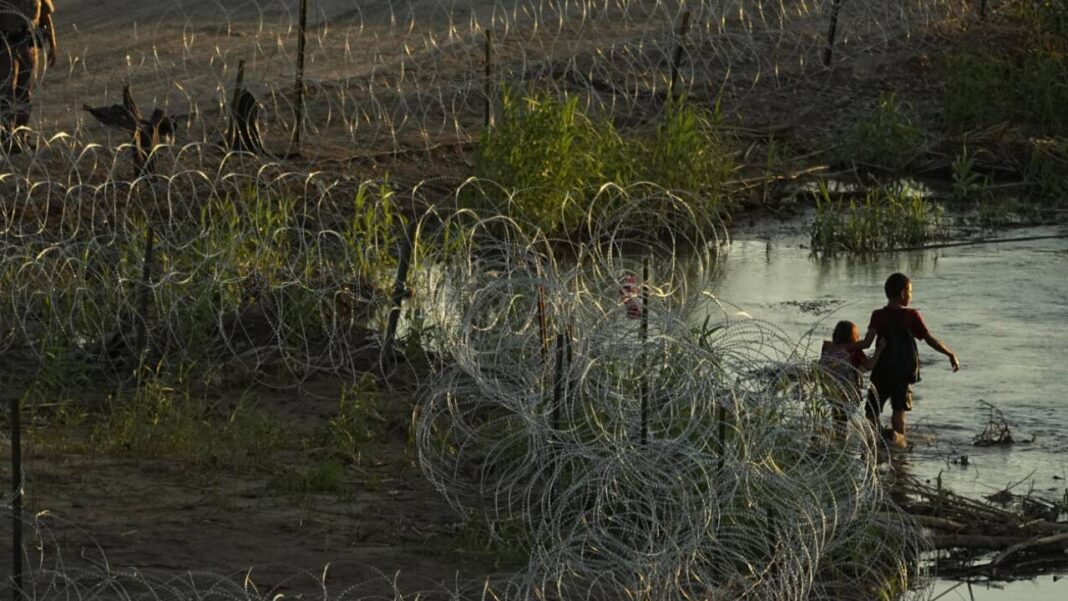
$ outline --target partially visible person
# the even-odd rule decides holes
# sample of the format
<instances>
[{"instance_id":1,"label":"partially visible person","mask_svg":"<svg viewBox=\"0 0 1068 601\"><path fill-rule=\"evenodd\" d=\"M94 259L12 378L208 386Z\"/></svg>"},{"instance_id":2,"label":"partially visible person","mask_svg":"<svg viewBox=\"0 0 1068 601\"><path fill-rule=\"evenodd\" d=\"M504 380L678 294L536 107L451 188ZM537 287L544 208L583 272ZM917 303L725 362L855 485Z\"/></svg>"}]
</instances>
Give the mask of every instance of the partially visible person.
<instances>
[{"instance_id":1,"label":"partially visible person","mask_svg":"<svg viewBox=\"0 0 1068 601\"><path fill-rule=\"evenodd\" d=\"M899 447L906 448L906 413L912 409L912 384L920 381L919 355L915 340L923 340L928 346L949 358L954 373L960 368L957 356L937 338L931 334L918 310L907 308L912 301L913 289L911 281L904 273L894 273L888 277L884 285L884 291L888 300L886 306L873 312L865 338L851 347L862 350L869 347L877 337L882 348L870 378L873 390L868 391L867 415L878 433L880 415L887 400L892 404L892 443Z\"/></svg>"},{"instance_id":2,"label":"partially visible person","mask_svg":"<svg viewBox=\"0 0 1068 601\"><path fill-rule=\"evenodd\" d=\"M824 340L821 348L820 365L831 378L829 394L831 399L834 420L841 426L847 419L850 411L859 407L863 385L862 371L871 370L879 356L882 347L878 347L875 355L870 358L858 346L860 335L858 326L852 322L843 320L837 323L832 333L832 340Z\"/></svg>"},{"instance_id":3,"label":"partially visible person","mask_svg":"<svg viewBox=\"0 0 1068 601\"><path fill-rule=\"evenodd\" d=\"M47 43L46 62L49 67L55 66L57 47L56 35L53 19L54 7L53 0L0 0L0 147L5 153L18 152L25 143L25 131L17 131L29 125L33 92L39 69L39 46Z\"/></svg>"}]
</instances>

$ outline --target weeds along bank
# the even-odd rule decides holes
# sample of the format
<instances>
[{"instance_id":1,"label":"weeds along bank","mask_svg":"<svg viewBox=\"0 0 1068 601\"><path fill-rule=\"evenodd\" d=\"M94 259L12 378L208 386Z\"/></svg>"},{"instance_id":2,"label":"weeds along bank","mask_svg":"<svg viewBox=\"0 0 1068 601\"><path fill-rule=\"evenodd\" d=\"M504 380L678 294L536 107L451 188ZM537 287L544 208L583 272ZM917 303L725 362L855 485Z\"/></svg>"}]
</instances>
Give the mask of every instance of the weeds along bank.
<instances>
[{"instance_id":1,"label":"weeds along bank","mask_svg":"<svg viewBox=\"0 0 1068 601\"><path fill-rule=\"evenodd\" d=\"M716 238L699 227L701 217L678 198L662 193L636 196L580 239L549 238L505 216L482 218L470 211L440 214L439 230L450 251L434 264L435 277L413 290L427 297L425 308L445 308L450 320L420 334L437 340L417 400L412 442L422 471L462 517L490 523L486 537L517 556L515 571L425 591L399 587L398 580L372 577L342 593L357 600L387 591L395 598L505 599L606 598L683 599L699 594L770 599L903 597L924 583L918 561L924 544L917 526L884 497L875 468L875 436L861 416L837 420L832 400L841 393L770 325L730 319L731 310L704 320L719 247ZM153 364L164 377L146 376L129 404L107 407L100 440L118 440L129 451L198 461L176 445L199 443L208 417L186 414L202 406L182 398L181 381L165 358ZM54 561L53 542L45 540L46 552L30 561L36 599L85 597L101 587L121 598L162 597L202 598L226 589L228 596L260 598L257 589L204 573L165 581L149 573L97 568L74 571ZM277 471L276 429L269 420L257 431L254 410L238 408L215 432L215 462L250 470L259 462ZM369 384L359 383L343 394L326 444L336 451L360 449L369 434L361 428L371 414L345 405L345 398L367 398ZM200 385L215 386L196 371L205 361L191 367L186 376ZM330 474L308 474L306 486L319 486ZM242 447L244 457L230 458L222 451ZM331 591L324 576L319 592Z\"/></svg>"},{"instance_id":2,"label":"weeds along bank","mask_svg":"<svg viewBox=\"0 0 1068 601\"><path fill-rule=\"evenodd\" d=\"M700 320L715 262L706 238L677 236L657 242L644 231L608 228L573 259L556 256L543 240L528 237L508 224L498 224L497 252L458 267L454 294L464 323L448 346L448 360L421 396L416 438L423 472L463 515L489 515L505 545L527 552L526 566L507 581L508 598L613 598L621 594L641 599L736 598L781 599L903 597L922 584L915 561L923 544L912 524L882 497L874 467L874 437L863 418L836 422L823 379L772 327L750 321ZM634 292L639 312L620 299L620 273L636 275L645 285ZM630 210L653 213L644 202Z\"/></svg>"}]
</instances>

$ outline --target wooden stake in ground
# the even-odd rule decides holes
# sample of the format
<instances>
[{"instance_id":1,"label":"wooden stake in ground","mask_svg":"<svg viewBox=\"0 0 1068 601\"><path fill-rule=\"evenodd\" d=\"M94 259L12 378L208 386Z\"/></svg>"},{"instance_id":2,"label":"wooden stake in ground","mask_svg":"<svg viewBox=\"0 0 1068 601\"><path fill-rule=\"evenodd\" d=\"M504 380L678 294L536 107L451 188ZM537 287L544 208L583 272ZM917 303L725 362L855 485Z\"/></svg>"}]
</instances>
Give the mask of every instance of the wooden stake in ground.
<instances>
[{"instance_id":1,"label":"wooden stake in ground","mask_svg":"<svg viewBox=\"0 0 1068 601\"><path fill-rule=\"evenodd\" d=\"M551 414L551 425L554 430L559 430L561 425L561 416L560 409L563 397L563 393L565 362L565 335L561 333L557 335L556 344L556 362L553 389L553 404Z\"/></svg>"},{"instance_id":2,"label":"wooden stake in ground","mask_svg":"<svg viewBox=\"0 0 1068 601\"><path fill-rule=\"evenodd\" d=\"M539 286L537 296L537 316L539 325L540 341L540 347L543 360L545 360L547 355L549 342L548 335L548 326L543 286Z\"/></svg>"},{"instance_id":3,"label":"wooden stake in ground","mask_svg":"<svg viewBox=\"0 0 1068 601\"><path fill-rule=\"evenodd\" d=\"M639 363L639 373L643 373L648 359L644 354L648 336L649 279L650 275L650 267L648 257L643 262L643 269L641 289L642 303L641 320L639 330L640 342ZM643 446L647 441L648 436L649 390L647 377L643 375L640 387L641 418L640 429L640 442Z\"/></svg>"},{"instance_id":4,"label":"wooden stake in ground","mask_svg":"<svg viewBox=\"0 0 1068 601\"><path fill-rule=\"evenodd\" d=\"M822 61L824 66L830 66L833 55L833 48L835 41L839 11L841 4L841 0L833 0L829 22L826 44L822 56Z\"/></svg>"},{"instance_id":5,"label":"wooden stake in ground","mask_svg":"<svg viewBox=\"0 0 1068 601\"><path fill-rule=\"evenodd\" d=\"M299 22L299 32L297 66L297 70L295 86L295 118L294 129L291 144L292 152L298 151L301 145L301 132L304 114L304 82L307 12L307 0L301 0Z\"/></svg>"}]
</instances>

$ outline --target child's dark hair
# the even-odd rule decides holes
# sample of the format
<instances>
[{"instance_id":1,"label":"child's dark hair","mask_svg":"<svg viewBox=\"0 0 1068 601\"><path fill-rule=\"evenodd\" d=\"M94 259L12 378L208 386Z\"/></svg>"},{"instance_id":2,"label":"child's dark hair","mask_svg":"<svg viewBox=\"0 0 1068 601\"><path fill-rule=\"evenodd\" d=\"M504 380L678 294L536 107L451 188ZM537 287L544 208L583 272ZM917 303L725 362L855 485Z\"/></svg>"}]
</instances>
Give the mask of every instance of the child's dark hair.
<instances>
[{"instance_id":1,"label":"child's dark hair","mask_svg":"<svg viewBox=\"0 0 1068 601\"><path fill-rule=\"evenodd\" d=\"M832 338L832 342L836 344L844 344L853 342L852 335L856 327L856 325L852 322L843 320L837 323L833 331Z\"/></svg>"},{"instance_id":2,"label":"child's dark hair","mask_svg":"<svg viewBox=\"0 0 1068 601\"><path fill-rule=\"evenodd\" d=\"M905 274L898 272L890 275L885 282L884 289L886 295L888 299L892 299L899 298L902 292L911 280Z\"/></svg>"}]
</instances>

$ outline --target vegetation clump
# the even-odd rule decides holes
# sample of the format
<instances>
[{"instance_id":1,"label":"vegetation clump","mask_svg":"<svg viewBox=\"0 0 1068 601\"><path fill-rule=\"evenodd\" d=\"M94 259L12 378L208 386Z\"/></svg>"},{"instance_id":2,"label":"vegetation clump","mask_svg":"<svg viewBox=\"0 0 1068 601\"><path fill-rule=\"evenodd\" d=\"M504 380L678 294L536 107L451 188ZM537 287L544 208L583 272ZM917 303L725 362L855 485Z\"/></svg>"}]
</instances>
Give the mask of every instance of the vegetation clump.
<instances>
[{"instance_id":1,"label":"vegetation clump","mask_svg":"<svg viewBox=\"0 0 1068 601\"><path fill-rule=\"evenodd\" d=\"M910 105L899 100L893 91L882 94L870 114L858 124L848 148L852 159L859 163L901 171L911 162L923 140L922 133L913 123Z\"/></svg>"},{"instance_id":2,"label":"vegetation clump","mask_svg":"<svg viewBox=\"0 0 1068 601\"><path fill-rule=\"evenodd\" d=\"M152 376L128 395L115 396L101 419L94 424L91 435L93 447L113 454L178 461L198 465L224 465L234 467L263 465L284 444L285 436L279 423L243 396L229 410L194 396L188 387L174 387Z\"/></svg>"},{"instance_id":3,"label":"vegetation clump","mask_svg":"<svg viewBox=\"0 0 1068 601\"><path fill-rule=\"evenodd\" d=\"M848 199L834 198L826 184L821 181L817 201L817 211L811 234L813 250L830 255L839 252L869 252L919 246L941 234L944 228L943 208L899 183L875 188L867 191L861 199Z\"/></svg>"},{"instance_id":4,"label":"vegetation clump","mask_svg":"<svg viewBox=\"0 0 1068 601\"><path fill-rule=\"evenodd\" d=\"M609 119L593 117L581 108L578 97L555 98L538 94L519 96L506 89L502 99L502 116L498 123L483 135L477 153L476 176L497 183L503 190L508 203L492 198L474 198L474 204L490 205L550 233L571 232L593 212L593 216L611 211L613 203L600 193L608 183L623 188L646 181L672 191L682 191L695 200L694 210L708 214L722 214L732 207L726 183L735 166L733 153L722 131L719 109L707 110L678 99L669 99L652 130L622 133ZM593 206L595 199L604 206Z\"/></svg>"},{"instance_id":5,"label":"vegetation clump","mask_svg":"<svg viewBox=\"0 0 1068 601\"><path fill-rule=\"evenodd\" d=\"M963 132L987 128L1006 122L1033 130L1061 134L1068 133L1068 115L1062 108L1068 104L1068 76L1063 65L1063 55L1044 45L1036 45L1028 48L982 51L967 50L953 53L946 57L945 110L946 124L952 132Z\"/></svg>"},{"instance_id":6,"label":"vegetation clump","mask_svg":"<svg viewBox=\"0 0 1068 601\"><path fill-rule=\"evenodd\" d=\"M1068 132L1068 117L1062 109L1068 102L1068 75L1063 68L1064 56L1068 48L1068 4L1058 0L1014 0L998 8L996 33L1003 40L994 39L995 44L968 45L948 54L945 60L945 85L944 102L946 125L954 132L964 132L1006 123L1039 135L1062 135Z\"/></svg>"}]
</instances>

